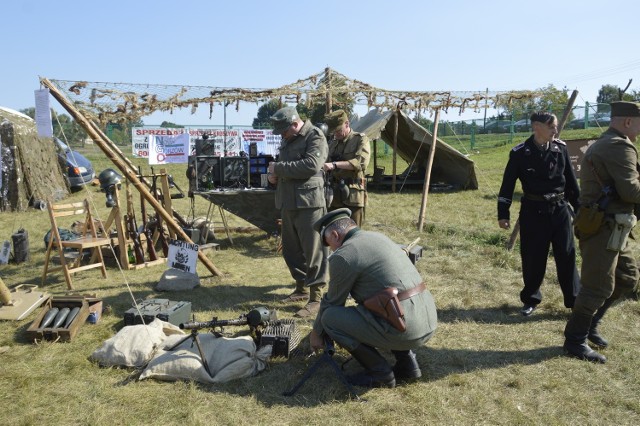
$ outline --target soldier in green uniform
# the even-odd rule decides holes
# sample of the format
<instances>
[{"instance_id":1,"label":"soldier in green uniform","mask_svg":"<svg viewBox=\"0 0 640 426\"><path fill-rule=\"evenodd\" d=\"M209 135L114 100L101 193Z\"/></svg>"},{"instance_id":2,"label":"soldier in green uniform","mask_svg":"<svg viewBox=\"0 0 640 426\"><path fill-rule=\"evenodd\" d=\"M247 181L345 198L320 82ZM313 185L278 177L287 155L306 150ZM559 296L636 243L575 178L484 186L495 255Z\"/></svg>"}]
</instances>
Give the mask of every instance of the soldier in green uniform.
<instances>
[{"instance_id":1,"label":"soldier in green uniform","mask_svg":"<svg viewBox=\"0 0 640 426\"><path fill-rule=\"evenodd\" d=\"M350 217L350 209L342 208L328 213L313 225L333 252L329 257L330 279L328 289L323 298L310 335L310 345L315 350L323 349L325 335L346 349L366 369L360 373L346 378L354 385L370 387L394 387L397 380L419 379L421 371L413 351L431 338L437 327L437 314L433 297L424 284L419 273L406 254L400 247L383 234L361 230ZM405 332L393 327L390 322L375 314L364 306L365 301L388 287L397 287L399 303L404 311ZM376 348L391 350L397 360L393 369ZM344 306L350 294L358 306Z\"/></svg>"},{"instance_id":2,"label":"soldier in green uniform","mask_svg":"<svg viewBox=\"0 0 640 426\"><path fill-rule=\"evenodd\" d=\"M352 218L359 227L364 223L365 209L367 199L366 184L366 171L370 158L370 143L368 137L363 133L356 132L351 129L347 114L344 110L336 110L325 117L329 134L333 135L329 143L329 156L323 167L325 172L330 173L333 196L331 203L328 207L330 211L338 208L347 207L352 213Z\"/></svg>"},{"instance_id":3,"label":"soldier in green uniform","mask_svg":"<svg viewBox=\"0 0 640 426\"><path fill-rule=\"evenodd\" d=\"M302 121L294 107L284 107L277 111L271 118L274 128L273 133L282 136L278 160L268 166L268 178L271 183L276 185L275 207L280 209L282 222L282 244L283 256L293 278L296 282L295 291L284 300L289 301L308 300L307 304L295 314L299 317L305 317L315 314L319 308L322 288L328 280L327 255L319 236L312 228L313 223L326 213L326 206L323 188L324 182L322 166L327 156L327 143L323 132L308 121Z\"/></svg>"},{"instance_id":4,"label":"soldier in green uniform","mask_svg":"<svg viewBox=\"0 0 640 426\"><path fill-rule=\"evenodd\" d=\"M610 127L587 149L581 165L581 209L600 201L600 205L604 210L604 219L589 236L581 232L581 210L576 220L577 233L582 259L581 281L582 287L577 296L570 319L566 325L564 349L569 356L594 362L604 363L607 359L587 345L587 339L597 347L605 347L609 344L599 333L597 328L604 314L616 301L632 292L638 281L638 269L626 239L635 224L634 205L640 203L640 176L638 170L638 153L633 143L640 132L640 104L633 102L612 102ZM615 194L606 197L608 202L603 204L604 192Z\"/></svg>"}]
</instances>

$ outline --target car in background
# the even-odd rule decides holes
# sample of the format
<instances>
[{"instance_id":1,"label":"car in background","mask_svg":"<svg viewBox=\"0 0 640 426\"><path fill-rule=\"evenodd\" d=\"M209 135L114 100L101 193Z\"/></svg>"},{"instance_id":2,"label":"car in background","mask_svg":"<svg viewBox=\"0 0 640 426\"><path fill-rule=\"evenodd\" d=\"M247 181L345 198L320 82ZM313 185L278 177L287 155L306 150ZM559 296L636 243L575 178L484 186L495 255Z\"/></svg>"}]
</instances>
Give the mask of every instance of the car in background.
<instances>
[{"instance_id":1,"label":"car in background","mask_svg":"<svg viewBox=\"0 0 640 426\"><path fill-rule=\"evenodd\" d=\"M589 116L588 123L587 127L598 127L605 128L609 126L611 120L609 112L597 112ZM585 117L580 117L582 118L575 119L568 123L567 127L571 129L585 129Z\"/></svg>"},{"instance_id":2,"label":"car in background","mask_svg":"<svg viewBox=\"0 0 640 426\"><path fill-rule=\"evenodd\" d=\"M517 132L527 132L531 131L530 119L529 118L525 118L517 121L514 124L514 131Z\"/></svg>"},{"instance_id":3,"label":"car in background","mask_svg":"<svg viewBox=\"0 0 640 426\"><path fill-rule=\"evenodd\" d=\"M479 133L484 133L488 134L495 133L507 133L510 131L511 121L509 120L491 120L486 122L484 126L480 125L478 126L479 130Z\"/></svg>"},{"instance_id":4,"label":"car in background","mask_svg":"<svg viewBox=\"0 0 640 426\"><path fill-rule=\"evenodd\" d=\"M58 146L58 159L63 170L66 171L66 177L71 188L78 188L92 181L95 176L95 172L91 163L88 159L78 152L73 150L66 144L58 138L54 137L54 140Z\"/></svg>"}]
</instances>

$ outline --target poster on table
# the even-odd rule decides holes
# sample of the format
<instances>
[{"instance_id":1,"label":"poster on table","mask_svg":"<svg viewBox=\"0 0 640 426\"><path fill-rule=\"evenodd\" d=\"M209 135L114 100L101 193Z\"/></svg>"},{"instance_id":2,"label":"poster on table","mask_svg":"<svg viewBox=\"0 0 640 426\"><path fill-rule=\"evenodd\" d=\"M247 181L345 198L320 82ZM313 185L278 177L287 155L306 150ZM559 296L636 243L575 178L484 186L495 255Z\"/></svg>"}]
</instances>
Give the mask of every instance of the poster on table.
<instances>
[{"instance_id":1,"label":"poster on table","mask_svg":"<svg viewBox=\"0 0 640 426\"><path fill-rule=\"evenodd\" d=\"M168 256L168 266L171 268L179 269L185 272L196 274L196 263L198 255L198 244L190 243L184 241L169 239Z\"/></svg>"},{"instance_id":2,"label":"poster on table","mask_svg":"<svg viewBox=\"0 0 640 426\"><path fill-rule=\"evenodd\" d=\"M188 133L183 133L178 135L164 136L152 135L149 139L149 164L154 165L174 163L187 163L189 154L189 137Z\"/></svg>"}]
</instances>

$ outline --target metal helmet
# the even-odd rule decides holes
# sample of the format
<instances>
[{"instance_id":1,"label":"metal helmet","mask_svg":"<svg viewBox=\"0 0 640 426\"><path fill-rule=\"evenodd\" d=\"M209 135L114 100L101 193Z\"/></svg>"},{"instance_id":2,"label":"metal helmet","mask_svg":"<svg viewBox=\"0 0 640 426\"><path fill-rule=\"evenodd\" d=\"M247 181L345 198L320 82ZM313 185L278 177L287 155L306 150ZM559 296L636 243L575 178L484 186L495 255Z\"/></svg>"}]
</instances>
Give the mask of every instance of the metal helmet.
<instances>
[{"instance_id":1,"label":"metal helmet","mask_svg":"<svg viewBox=\"0 0 640 426\"><path fill-rule=\"evenodd\" d=\"M317 127L321 130L327 139L329 138L329 128L327 124L325 123L319 123L315 126Z\"/></svg>"},{"instance_id":2,"label":"metal helmet","mask_svg":"<svg viewBox=\"0 0 640 426\"><path fill-rule=\"evenodd\" d=\"M115 170L109 168L104 170L99 174L98 178L100 185L101 190L105 190L109 187L120 183L122 179L122 176L118 174Z\"/></svg>"}]
</instances>

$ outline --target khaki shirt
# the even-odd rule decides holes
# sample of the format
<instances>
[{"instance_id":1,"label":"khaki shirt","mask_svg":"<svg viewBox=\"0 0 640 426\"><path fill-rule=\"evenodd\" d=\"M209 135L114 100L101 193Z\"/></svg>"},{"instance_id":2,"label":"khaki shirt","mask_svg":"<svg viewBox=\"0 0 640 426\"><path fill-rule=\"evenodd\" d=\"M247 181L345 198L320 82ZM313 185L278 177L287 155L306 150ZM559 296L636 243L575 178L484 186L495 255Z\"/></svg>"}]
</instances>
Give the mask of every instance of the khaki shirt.
<instances>
[{"instance_id":1,"label":"khaki shirt","mask_svg":"<svg viewBox=\"0 0 640 426\"><path fill-rule=\"evenodd\" d=\"M637 149L629 139L614 129L610 128L600 136L600 138L587 149L581 165L581 206L597 201L601 195L603 186L614 186L617 194L610 202L606 210L606 214L627 213L633 213L634 205L640 203L640 179Z\"/></svg>"},{"instance_id":2,"label":"khaki shirt","mask_svg":"<svg viewBox=\"0 0 640 426\"><path fill-rule=\"evenodd\" d=\"M334 192L334 197L340 197L340 192L337 186L340 180L344 180L345 184L349 187L349 197L345 200L335 200L349 206L364 207L366 203L366 170L370 160L370 142L368 137L363 133L352 131L342 140L332 139L329 144L329 151L327 162L342 161L347 161L353 166L354 170L339 169L332 171L332 184Z\"/></svg>"}]
</instances>

